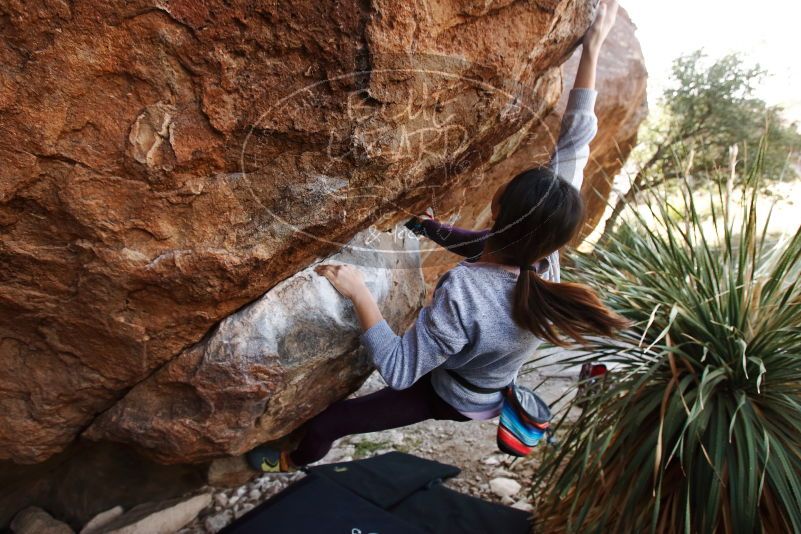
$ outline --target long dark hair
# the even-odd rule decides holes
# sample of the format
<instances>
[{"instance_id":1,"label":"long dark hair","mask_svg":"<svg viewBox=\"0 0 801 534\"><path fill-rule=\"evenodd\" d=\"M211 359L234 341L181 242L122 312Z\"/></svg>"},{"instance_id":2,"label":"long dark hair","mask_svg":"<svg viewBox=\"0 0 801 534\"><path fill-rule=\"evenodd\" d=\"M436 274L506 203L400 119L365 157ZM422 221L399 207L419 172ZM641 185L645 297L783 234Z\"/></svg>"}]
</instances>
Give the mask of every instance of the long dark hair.
<instances>
[{"instance_id":1,"label":"long dark hair","mask_svg":"<svg viewBox=\"0 0 801 534\"><path fill-rule=\"evenodd\" d=\"M584 207L579 191L545 166L528 170L518 175L508 183L500 198L498 213L487 243L487 250L501 263L522 267L514 292L513 317L516 322L539 337L557 345L564 346L568 344L560 333L581 343L586 341L584 335L607 336L626 326L627 321L604 306L596 294L583 284L548 282L527 267L569 243L578 234L584 219Z\"/></svg>"}]
</instances>

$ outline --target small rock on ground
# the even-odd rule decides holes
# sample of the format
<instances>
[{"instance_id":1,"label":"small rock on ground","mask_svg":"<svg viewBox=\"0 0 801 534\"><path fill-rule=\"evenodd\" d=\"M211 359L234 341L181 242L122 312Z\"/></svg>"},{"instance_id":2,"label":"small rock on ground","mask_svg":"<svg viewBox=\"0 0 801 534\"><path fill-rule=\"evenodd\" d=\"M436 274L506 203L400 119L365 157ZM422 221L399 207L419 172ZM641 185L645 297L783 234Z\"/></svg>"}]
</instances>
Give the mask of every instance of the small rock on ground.
<instances>
[{"instance_id":1,"label":"small rock on ground","mask_svg":"<svg viewBox=\"0 0 801 534\"><path fill-rule=\"evenodd\" d=\"M80 534L93 534L100 531L104 527L119 516L123 515L124 509L119 505L98 514L88 521L81 529Z\"/></svg>"},{"instance_id":2,"label":"small rock on ground","mask_svg":"<svg viewBox=\"0 0 801 534\"><path fill-rule=\"evenodd\" d=\"M224 510L223 512L207 517L203 523L207 531L211 533L215 533L221 530L233 520L233 512L230 510Z\"/></svg>"},{"instance_id":3,"label":"small rock on ground","mask_svg":"<svg viewBox=\"0 0 801 534\"><path fill-rule=\"evenodd\" d=\"M503 499L512 497L520 491L521 487L520 483L513 479L504 477L497 477L490 480L489 484L490 488L495 494Z\"/></svg>"},{"instance_id":4,"label":"small rock on ground","mask_svg":"<svg viewBox=\"0 0 801 534\"><path fill-rule=\"evenodd\" d=\"M512 507L520 510L529 512L533 511L533 507L531 503L525 500L520 500L511 505L513 506Z\"/></svg>"},{"instance_id":5,"label":"small rock on ground","mask_svg":"<svg viewBox=\"0 0 801 534\"><path fill-rule=\"evenodd\" d=\"M137 506L101 527L104 534L171 534L179 530L194 520L200 512L211 505L212 499L210 492L183 499L179 499L158 503L145 503Z\"/></svg>"},{"instance_id":6,"label":"small rock on ground","mask_svg":"<svg viewBox=\"0 0 801 534\"><path fill-rule=\"evenodd\" d=\"M11 529L14 534L74 534L74 531L67 524L55 519L48 513L42 509L34 506L30 506L17 513L10 525Z\"/></svg>"}]
</instances>

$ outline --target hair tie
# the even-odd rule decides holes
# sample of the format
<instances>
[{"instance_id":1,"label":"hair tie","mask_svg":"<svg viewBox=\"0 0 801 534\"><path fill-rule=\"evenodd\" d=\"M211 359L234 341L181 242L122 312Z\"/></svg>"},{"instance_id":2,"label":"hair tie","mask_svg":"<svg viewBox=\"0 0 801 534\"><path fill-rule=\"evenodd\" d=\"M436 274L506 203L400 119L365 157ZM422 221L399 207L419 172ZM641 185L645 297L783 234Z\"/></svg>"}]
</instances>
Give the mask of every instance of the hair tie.
<instances>
[{"instance_id":1,"label":"hair tie","mask_svg":"<svg viewBox=\"0 0 801 534\"><path fill-rule=\"evenodd\" d=\"M529 265L520 266L521 270L532 271L536 271L536 269L534 265L529 264Z\"/></svg>"}]
</instances>

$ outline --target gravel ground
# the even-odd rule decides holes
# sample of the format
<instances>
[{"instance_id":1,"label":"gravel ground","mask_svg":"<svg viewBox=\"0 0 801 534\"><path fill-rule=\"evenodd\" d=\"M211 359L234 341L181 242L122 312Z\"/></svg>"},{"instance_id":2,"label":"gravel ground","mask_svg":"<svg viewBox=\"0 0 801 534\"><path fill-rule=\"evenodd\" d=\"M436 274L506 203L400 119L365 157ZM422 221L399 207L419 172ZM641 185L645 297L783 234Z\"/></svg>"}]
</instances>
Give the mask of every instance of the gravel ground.
<instances>
[{"instance_id":1,"label":"gravel ground","mask_svg":"<svg viewBox=\"0 0 801 534\"><path fill-rule=\"evenodd\" d=\"M463 471L458 477L448 480L446 485L458 491L484 499L509 505L529 511L527 486L537 465L536 454L529 458L516 460L499 452L495 442L497 419L489 421L452 422L448 421L427 421L404 428L346 437L338 441L321 463L339 462L369 457L391 451L400 451L460 467ZM304 476L302 472L293 474L263 475L238 488L215 491L212 505L200 514L196 520L181 531L181 533L214 533ZM574 376L554 376L546 379L536 391L548 402L554 402L576 382ZM354 396L365 395L384 386L382 379L375 372ZM532 388L544 381L542 376L532 373L520 377L519 382Z\"/></svg>"}]
</instances>

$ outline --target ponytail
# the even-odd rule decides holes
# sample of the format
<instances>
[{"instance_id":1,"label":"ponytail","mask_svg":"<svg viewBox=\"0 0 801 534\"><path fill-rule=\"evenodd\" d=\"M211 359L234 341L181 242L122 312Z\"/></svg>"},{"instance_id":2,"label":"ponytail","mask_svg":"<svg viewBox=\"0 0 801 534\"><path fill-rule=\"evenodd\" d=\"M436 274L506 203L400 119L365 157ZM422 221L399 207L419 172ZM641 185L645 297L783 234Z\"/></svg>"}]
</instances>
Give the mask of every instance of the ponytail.
<instances>
[{"instance_id":1,"label":"ponytail","mask_svg":"<svg viewBox=\"0 0 801 534\"><path fill-rule=\"evenodd\" d=\"M567 347L568 343L560 333L580 343L586 342L585 335L609 336L627 325L627 321L604 306L593 290L583 284L550 282L543 279L535 272L521 269L514 292L513 317L517 324L529 330L537 336L558 346Z\"/></svg>"},{"instance_id":2,"label":"ponytail","mask_svg":"<svg viewBox=\"0 0 801 534\"><path fill-rule=\"evenodd\" d=\"M506 185L499 199L498 212L487 245L487 252L505 264L522 266L514 291L513 318L518 325L529 330L538 337L559 346L569 345L563 335L583 344L587 335L609 336L628 325L627 321L604 306L596 294L587 286L574 283L561 283L546 281L528 267L535 262L547 257L574 239L584 221L584 207L579 191L548 168L538 167L520 173Z\"/></svg>"}]
</instances>

